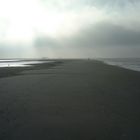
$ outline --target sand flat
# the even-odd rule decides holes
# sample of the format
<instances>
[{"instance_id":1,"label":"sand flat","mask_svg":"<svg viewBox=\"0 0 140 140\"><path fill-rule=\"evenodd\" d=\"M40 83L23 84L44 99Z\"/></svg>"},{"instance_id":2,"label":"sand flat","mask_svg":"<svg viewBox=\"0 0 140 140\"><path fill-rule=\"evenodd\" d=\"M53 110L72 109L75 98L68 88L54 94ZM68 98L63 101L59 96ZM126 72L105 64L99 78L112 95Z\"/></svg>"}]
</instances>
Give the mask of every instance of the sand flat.
<instances>
[{"instance_id":1,"label":"sand flat","mask_svg":"<svg viewBox=\"0 0 140 140\"><path fill-rule=\"evenodd\" d=\"M139 99L140 101L140 73L104 64L98 61L90 60L77 60L69 61L65 60L62 64L54 67L39 69L26 70L21 72L21 75L11 77L7 77L0 79L0 139L3 140L76 140L136 140L140 139L139 130L140 132L140 109L139 111L140 104Z\"/></svg>"}]
</instances>

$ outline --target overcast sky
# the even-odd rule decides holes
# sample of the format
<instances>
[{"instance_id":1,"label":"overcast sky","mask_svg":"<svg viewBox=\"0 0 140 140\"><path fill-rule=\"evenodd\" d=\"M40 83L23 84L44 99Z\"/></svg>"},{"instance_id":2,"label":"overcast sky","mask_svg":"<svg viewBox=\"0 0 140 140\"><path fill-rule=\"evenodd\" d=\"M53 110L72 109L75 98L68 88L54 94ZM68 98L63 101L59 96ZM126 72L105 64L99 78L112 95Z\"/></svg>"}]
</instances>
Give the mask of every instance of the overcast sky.
<instances>
[{"instance_id":1,"label":"overcast sky","mask_svg":"<svg viewBox=\"0 0 140 140\"><path fill-rule=\"evenodd\" d=\"M45 57L56 58L71 57L69 58L84 57L84 58L91 57L93 58L98 57L139 57L140 51L140 0L0 0L0 58L21 57Z\"/></svg>"}]
</instances>

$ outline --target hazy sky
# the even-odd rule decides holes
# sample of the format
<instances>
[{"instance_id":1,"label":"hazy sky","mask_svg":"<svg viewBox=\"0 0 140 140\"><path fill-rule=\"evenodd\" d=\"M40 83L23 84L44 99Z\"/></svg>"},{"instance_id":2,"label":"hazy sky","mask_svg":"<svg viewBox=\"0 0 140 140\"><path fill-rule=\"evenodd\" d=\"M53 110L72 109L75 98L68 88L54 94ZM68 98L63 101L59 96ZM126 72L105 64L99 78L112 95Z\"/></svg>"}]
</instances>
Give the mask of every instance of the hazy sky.
<instances>
[{"instance_id":1,"label":"hazy sky","mask_svg":"<svg viewBox=\"0 0 140 140\"><path fill-rule=\"evenodd\" d=\"M51 57L49 58L58 57L115 57L139 57L140 51L140 0L0 0L0 58L17 57Z\"/></svg>"}]
</instances>

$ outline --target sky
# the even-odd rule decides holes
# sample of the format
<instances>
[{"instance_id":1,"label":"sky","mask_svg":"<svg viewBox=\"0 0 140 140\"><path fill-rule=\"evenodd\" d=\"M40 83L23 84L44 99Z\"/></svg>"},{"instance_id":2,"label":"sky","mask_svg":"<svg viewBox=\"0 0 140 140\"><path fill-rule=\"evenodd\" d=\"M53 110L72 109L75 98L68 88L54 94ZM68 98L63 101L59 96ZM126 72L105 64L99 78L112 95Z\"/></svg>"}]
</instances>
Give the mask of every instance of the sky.
<instances>
[{"instance_id":1,"label":"sky","mask_svg":"<svg viewBox=\"0 0 140 140\"><path fill-rule=\"evenodd\" d=\"M38 58L42 57L51 58L83 58L114 57L139 57L140 51L140 0L0 0L0 58Z\"/></svg>"}]
</instances>

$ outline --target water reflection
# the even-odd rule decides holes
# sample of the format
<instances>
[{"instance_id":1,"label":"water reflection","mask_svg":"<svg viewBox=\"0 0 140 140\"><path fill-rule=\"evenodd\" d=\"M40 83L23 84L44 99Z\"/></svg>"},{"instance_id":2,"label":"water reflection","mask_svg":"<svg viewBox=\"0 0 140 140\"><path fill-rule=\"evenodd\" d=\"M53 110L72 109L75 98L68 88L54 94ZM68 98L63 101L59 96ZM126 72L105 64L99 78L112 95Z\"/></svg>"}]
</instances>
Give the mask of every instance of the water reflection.
<instances>
[{"instance_id":1,"label":"water reflection","mask_svg":"<svg viewBox=\"0 0 140 140\"><path fill-rule=\"evenodd\" d=\"M54 61L45 61L37 60L39 61L35 60L0 60L0 67L25 67L32 66L32 64L36 64L47 63L51 63Z\"/></svg>"}]
</instances>

